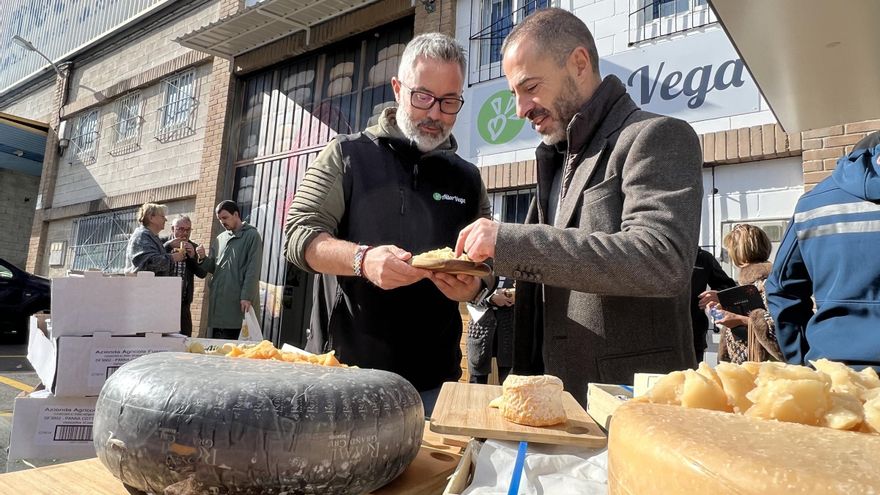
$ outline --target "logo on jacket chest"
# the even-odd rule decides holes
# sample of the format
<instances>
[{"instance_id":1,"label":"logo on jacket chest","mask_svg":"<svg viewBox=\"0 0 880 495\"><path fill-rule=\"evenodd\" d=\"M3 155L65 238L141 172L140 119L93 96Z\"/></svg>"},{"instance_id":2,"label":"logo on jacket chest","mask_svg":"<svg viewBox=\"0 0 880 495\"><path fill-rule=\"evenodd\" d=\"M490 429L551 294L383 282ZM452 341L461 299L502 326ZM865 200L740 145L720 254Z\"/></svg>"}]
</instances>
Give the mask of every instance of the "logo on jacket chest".
<instances>
[{"instance_id":1,"label":"logo on jacket chest","mask_svg":"<svg viewBox=\"0 0 880 495\"><path fill-rule=\"evenodd\" d=\"M433 199L438 202L445 201L452 201L462 205L466 204L466 199L458 196L452 195L445 193L433 192Z\"/></svg>"}]
</instances>

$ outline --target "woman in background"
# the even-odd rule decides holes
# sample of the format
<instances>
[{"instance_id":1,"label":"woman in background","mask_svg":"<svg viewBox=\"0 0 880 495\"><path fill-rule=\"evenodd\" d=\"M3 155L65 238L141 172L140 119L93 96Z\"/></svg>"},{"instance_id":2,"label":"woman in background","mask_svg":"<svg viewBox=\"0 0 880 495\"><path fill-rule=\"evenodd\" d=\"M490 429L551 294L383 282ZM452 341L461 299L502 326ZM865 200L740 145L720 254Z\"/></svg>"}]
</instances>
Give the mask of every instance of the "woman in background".
<instances>
[{"instance_id":1,"label":"woman in background","mask_svg":"<svg viewBox=\"0 0 880 495\"><path fill-rule=\"evenodd\" d=\"M723 310L715 297L708 307L722 309L722 318L716 318L715 323L723 326L718 353L718 361L729 361L737 364L748 361L784 360L775 337L775 325L769 312L765 309L755 309L746 316ZM765 308L767 307L764 285L772 269L772 263L768 261L772 250L770 239L763 230L753 225L739 224L723 239L723 244L728 253L733 264L740 269L738 281L741 285L755 285L761 294Z\"/></svg>"},{"instance_id":2,"label":"woman in background","mask_svg":"<svg viewBox=\"0 0 880 495\"><path fill-rule=\"evenodd\" d=\"M138 217L141 225L135 229L128 243L126 251L126 266L125 271L129 273L144 271L154 272L158 276L170 276L175 263L182 261L186 258L186 253L180 250L167 254L163 243L158 236L165 226L167 209L165 205L146 203L139 208Z\"/></svg>"}]
</instances>

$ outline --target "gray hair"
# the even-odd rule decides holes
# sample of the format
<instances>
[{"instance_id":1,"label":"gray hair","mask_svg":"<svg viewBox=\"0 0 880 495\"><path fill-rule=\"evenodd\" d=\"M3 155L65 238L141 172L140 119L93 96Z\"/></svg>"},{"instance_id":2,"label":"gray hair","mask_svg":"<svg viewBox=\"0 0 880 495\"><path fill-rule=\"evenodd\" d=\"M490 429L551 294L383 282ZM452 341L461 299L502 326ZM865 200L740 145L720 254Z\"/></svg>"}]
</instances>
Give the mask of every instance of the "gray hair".
<instances>
[{"instance_id":1,"label":"gray hair","mask_svg":"<svg viewBox=\"0 0 880 495\"><path fill-rule=\"evenodd\" d=\"M525 40L529 41L555 60L558 66L563 66L574 49L578 47L583 47L587 50L593 72L599 76L599 60L595 41L589 29L582 20L569 11L557 8L545 8L537 11L515 26L504 40L501 49L502 56L513 45Z\"/></svg>"},{"instance_id":2,"label":"gray hair","mask_svg":"<svg viewBox=\"0 0 880 495\"><path fill-rule=\"evenodd\" d=\"M464 48L453 38L441 33L432 32L420 34L412 39L407 45L402 55L398 70L398 79L405 80L413 70L419 57L445 62L457 63L461 70L462 76L466 76L466 56Z\"/></svg>"},{"instance_id":3,"label":"gray hair","mask_svg":"<svg viewBox=\"0 0 880 495\"><path fill-rule=\"evenodd\" d=\"M182 222L186 222L192 224L192 222L189 216L182 214L180 214L173 220L172 225L175 226L180 223Z\"/></svg>"}]
</instances>

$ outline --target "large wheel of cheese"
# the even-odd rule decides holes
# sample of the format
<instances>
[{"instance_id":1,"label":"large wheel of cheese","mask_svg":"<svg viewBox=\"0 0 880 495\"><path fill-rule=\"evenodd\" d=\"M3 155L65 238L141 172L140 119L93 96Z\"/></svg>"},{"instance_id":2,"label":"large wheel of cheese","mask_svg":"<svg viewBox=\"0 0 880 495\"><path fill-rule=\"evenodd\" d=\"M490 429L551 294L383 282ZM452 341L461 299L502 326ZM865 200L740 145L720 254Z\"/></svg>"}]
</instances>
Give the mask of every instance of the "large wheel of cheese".
<instances>
[{"instance_id":1,"label":"large wheel of cheese","mask_svg":"<svg viewBox=\"0 0 880 495\"><path fill-rule=\"evenodd\" d=\"M375 370L324 367L313 365L167 352L143 356L124 365L106 381L97 403L94 424L94 442L99 459L126 486L158 494L173 485L172 491L183 493L288 494L358 494L372 491L396 478L414 459L420 447L424 424L424 412L420 397L412 385L396 374Z\"/></svg>"}]
</instances>

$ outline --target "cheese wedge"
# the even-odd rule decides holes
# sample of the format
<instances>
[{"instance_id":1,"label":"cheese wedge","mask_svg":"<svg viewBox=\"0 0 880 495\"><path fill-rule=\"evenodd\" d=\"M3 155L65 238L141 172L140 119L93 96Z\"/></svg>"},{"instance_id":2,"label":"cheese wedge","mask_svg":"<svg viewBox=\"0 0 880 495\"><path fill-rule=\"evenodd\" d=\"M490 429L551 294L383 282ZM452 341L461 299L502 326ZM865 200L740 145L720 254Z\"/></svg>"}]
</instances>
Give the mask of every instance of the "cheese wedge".
<instances>
[{"instance_id":1,"label":"cheese wedge","mask_svg":"<svg viewBox=\"0 0 880 495\"><path fill-rule=\"evenodd\" d=\"M880 493L880 436L876 435L760 419L717 411L690 409L672 405L627 402L615 411L609 434L609 494L614 495L649 494L654 495L709 494L765 495L786 494L857 494Z\"/></svg>"}]
</instances>

